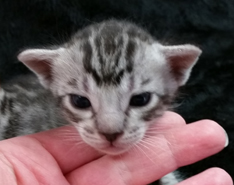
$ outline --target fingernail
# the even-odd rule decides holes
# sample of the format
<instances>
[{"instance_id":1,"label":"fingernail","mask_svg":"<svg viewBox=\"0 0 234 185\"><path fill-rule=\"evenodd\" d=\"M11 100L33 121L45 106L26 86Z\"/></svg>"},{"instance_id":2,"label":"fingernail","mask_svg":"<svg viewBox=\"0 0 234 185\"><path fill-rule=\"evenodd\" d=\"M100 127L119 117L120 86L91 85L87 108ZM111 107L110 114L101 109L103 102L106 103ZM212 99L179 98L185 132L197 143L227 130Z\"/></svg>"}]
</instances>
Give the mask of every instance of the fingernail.
<instances>
[{"instance_id":1,"label":"fingernail","mask_svg":"<svg viewBox=\"0 0 234 185\"><path fill-rule=\"evenodd\" d=\"M226 139L225 146L223 147L227 147L229 143L229 138L227 133L224 129L226 137Z\"/></svg>"}]
</instances>

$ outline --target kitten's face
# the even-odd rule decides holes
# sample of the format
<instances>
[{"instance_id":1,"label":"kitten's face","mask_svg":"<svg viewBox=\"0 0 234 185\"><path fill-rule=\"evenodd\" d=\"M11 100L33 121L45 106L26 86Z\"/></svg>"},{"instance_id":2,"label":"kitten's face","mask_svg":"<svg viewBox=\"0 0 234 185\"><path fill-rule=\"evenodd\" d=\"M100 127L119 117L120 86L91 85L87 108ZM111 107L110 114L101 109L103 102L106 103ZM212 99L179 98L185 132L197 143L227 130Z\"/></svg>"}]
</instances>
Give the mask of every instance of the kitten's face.
<instances>
[{"instance_id":1,"label":"kitten's face","mask_svg":"<svg viewBox=\"0 0 234 185\"><path fill-rule=\"evenodd\" d=\"M173 46L169 47L165 47L156 42L145 32L130 24L114 22L108 22L91 27L76 35L73 40L64 46L56 50L29 50L22 53L18 58L38 75L43 85L51 90L60 99L62 110L65 116L77 129L84 141L98 150L108 154L116 155L127 150L143 138L152 120L163 113L177 89L181 85L187 80L189 73L199 54L200 50L190 45L177 47ZM182 65L177 63L170 64L170 60L179 60L183 61ZM42 62L36 64L34 60Z\"/></svg>"},{"instance_id":2,"label":"kitten's face","mask_svg":"<svg viewBox=\"0 0 234 185\"><path fill-rule=\"evenodd\" d=\"M98 84L92 73L88 73L86 69L81 65L77 65L82 62L82 58L76 55L82 56L82 51L74 52L67 54L72 50L64 50L57 63L62 63L54 68L54 74L55 78L51 88L56 96L61 97L62 105L65 115L68 119L77 129L85 142L97 149L110 154L119 153L125 151L130 147L137 143L144 135L149 125L150 120L162 114L165 109L167 99L172 95L177 87L168 75L168 70L164 64L165 60L158 52L154 46L146 46L136 45L135 55L132 55L133 65L134 71L128 72L125 65L128 61L123 57L119 59L122 64L121 69L116 68L115 71L124 71L119 81L115 83L108 79L106 83ZM99 63L98 59L93 54L92 59L94 63ZM92 69L98 73L98 67ZM168 88L173 86L173 92ZM109 64L114 60L110 59ZM62 64L65 60L67 64ZM104 78L101 74L99 78ZM68 60L67 55L71 56ZM66 74L69 70L69 75ZM148 61L144 63L141 61Z\"/></svg>"}]
</instances>

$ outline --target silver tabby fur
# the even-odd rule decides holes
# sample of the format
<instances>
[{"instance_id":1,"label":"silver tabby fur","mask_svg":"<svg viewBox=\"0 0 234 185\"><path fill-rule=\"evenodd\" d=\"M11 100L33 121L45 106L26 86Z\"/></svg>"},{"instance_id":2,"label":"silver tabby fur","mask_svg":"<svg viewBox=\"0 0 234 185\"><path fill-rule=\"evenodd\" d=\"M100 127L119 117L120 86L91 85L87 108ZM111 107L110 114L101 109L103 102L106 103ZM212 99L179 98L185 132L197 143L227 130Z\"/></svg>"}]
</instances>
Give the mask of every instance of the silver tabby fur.
<instances>
[{"instance_id":1,"label":"silver tabby fur","mask_svg":"<svg viewBox=\"0 0 234 185\"><path fill-rule=\"evenodd\" d=\"M29 76L21 76L6 83L6 84L0 84L0 139L6 139L18 136L23 135L39 132L45 130L47 130L68 124L63 117L60 110L58 101L52 94L52 93L41 86L38 80L33 74Z\"/></svg>"},{"instance_id":2,"label":"silver tabby fur","mask_svg":"<svg viewBox=\"0 0 234 185\"><path fill-rule=\"evenodd\" d=\"M19 60L35 73L39 80L40 85L35 77L21 77L15 81L10 82L6 85L2 84L0 94L0 125L1 131L0 135L1 139L37 132L53 128L70 123L76 127L84 142L85 142L96 149L107 154L116 155L124 152L139 142L144 136L153 120L163 114L170 104L179 86L184 85L188 78L192 68L196 62L201 52L197 47L191 45L169 46L164 46L157 41L152 36L142 29L133 24L126 22L111 20L89 26L78 32L68 42L63 45L47 49L31 49L23 51L18 57ZM133 107L128 104L132 96L140 94L146 92L151 92L150 102L146 105L142 107ZM79 95L88 98L92 106L87 109L79 109L73 106L71 100L71 94ZM120 133L114 140L108 140L106 136L115 134Z\"/></svg>"}]
</instances>

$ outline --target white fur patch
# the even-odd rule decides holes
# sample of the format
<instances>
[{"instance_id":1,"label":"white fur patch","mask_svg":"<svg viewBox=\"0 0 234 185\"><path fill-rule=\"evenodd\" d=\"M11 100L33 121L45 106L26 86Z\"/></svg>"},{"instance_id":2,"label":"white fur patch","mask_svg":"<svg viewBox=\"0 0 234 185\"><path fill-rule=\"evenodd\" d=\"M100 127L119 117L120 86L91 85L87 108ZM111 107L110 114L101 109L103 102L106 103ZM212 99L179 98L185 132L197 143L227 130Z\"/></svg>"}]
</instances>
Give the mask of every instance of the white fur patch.
<instances>
[{"instance_id":1,"label":"white fur patch","mask_svg":"<svg viewBox=\"0 0 234 185\"><path fill-rule=\"evenodd\" d=\"M166 175L160 179L160 185L175 185L181 181L181 179L178 179L176 172L172 172Z\"/></svg>"}]
</instances>

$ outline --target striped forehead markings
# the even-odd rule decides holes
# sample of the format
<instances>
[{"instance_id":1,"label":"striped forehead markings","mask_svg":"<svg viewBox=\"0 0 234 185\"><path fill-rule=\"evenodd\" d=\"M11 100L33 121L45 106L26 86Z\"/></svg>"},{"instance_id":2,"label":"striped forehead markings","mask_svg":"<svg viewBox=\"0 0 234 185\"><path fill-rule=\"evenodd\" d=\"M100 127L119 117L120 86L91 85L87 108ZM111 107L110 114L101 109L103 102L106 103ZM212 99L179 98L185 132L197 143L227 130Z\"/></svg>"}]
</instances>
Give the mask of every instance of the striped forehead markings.
<instances>
[{"instance_id":1,"label":"striped forehead markings","mask_svg":"<svg viewBox=\"0 0 234 185\"><path fill-rule=\"evenodd\" d=\"M103 52L100 50L103 50L101 43L102 42L106 42L103 40L101 41L100 38L96 38L94 44L96 46L92 46L90 42L86 40L82 47L84 53L83 60L83 64L86 71L92 75L98 85L104 85L102 84L113 85L117 85L120 83L123 76L125 72L129 72L128 73L132 72L133 68L133 58L134 52L136 47L134 42L132 41L128 42L126 48L127 50L125 51L120 47L123 44L121 40L121 38L119 42L120 46L115 46L115 52L111 51L113 55L111 57L106 55L108 55L110 51ZM125 61L121 61L121 57L123 52L125 52ZM97 57L92 56L96 52L92 51L96 48L97 53ZM93 65L92 62L97 62L100 64L98 65ZM95 58L97 58L97 61L91 61Z\"/></svg>"},{"instance_id":2,"label":"striped forehead markings","mask_svg":"<svg viewBox=\"0 0 234 185\"><path fill-rule=\"evenodd\" d=\"M104 23L96 24L85 29L81 33L76 35L79 43L80 41L80 48L83 52L83 62L84 68L94 79L98 85L120 85L121 80L125 73L132 73L134 66L134 57L139 41L150 43L152 40L151 36L146 32L139 28L133 24L122 22L115 21L111 20Z\"/></svg>"}]
</instances>

